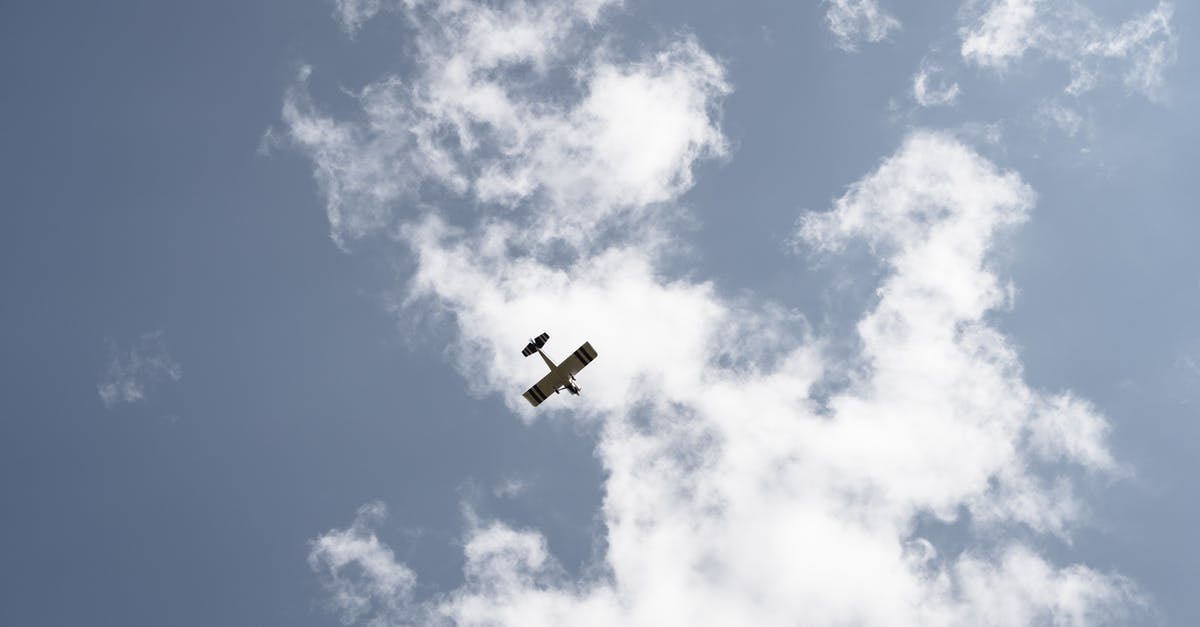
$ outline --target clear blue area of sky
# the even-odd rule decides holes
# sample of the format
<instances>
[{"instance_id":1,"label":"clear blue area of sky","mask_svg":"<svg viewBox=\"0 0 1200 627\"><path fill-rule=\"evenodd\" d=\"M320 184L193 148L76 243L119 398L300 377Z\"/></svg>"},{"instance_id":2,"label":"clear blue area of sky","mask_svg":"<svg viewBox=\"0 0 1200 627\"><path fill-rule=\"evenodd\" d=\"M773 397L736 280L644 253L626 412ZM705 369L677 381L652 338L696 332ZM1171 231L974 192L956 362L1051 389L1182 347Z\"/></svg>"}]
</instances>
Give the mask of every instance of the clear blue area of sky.
<instances>
[{"instance_id":1,"label":"clear blue area of sky","mask_svg":"<svg viewBox=\"0 0 1200 627\"><path fill-rule=\"evenodd\" d=\"M337 619L322 610L319 584L305 562L311 537L349 523L357 506L379 498L394 512L381 532L431 591L461 580L460 503L546 531L552 551L574 570L590 559L601 486L590 434L549 420L525 427L494 397L472 398L442 352L450 331L426 323L417 337L384 306L404 283L404 253L379 240L349 255L334 246L307 161L285 149L258 155L262 132L278 123L281 99L301 62L315 65L317 98L336 111L335 87L356 88L405 65L403 31L386 15L349 40L333 21L331 4L317 2L42 2L0 3L0 171L5 204L0 214L0 495L0 625L324 625ZM1086 100L1097 120L1091 136L1073 139L1018 122L1065 80L1065 70L1045 63L1003 77L965 70L961 106L937 111L914 110L907 87L932 42L953 49L956 3L941 1L896 10L906 28L887 42L850 55L833 47L817 3L632 2L614 22L632 48L652 43L659 32L688 28L725 63L735 90L726 102L723 125L735 145L730 160L702 165L687 201L699 218L687 271L732 294L743 290L798 308L830 329L847 329L870 296L870 285L830 296L841 268L789 253L787 241L800 212L820 209L894 149L909 127L958 128L964 123L1011 120L1004 143L978 148L1003 167L1018 171L1039 195L1032 219L1011 237L1004 262L1020 296L999 322L1020 347L1028 379L1038 388L1074 390L1111 418L1115 452L1136 474L1088 493L1095 520L1069 547L1045 542L1058 560L1120 571L1146 587L1170 625L1200 624L1198 459L1200 375L1186 364L1200 361L1200 219L1191 187L1199 155L1198 6L1179 2L1174 20L1180 59L1167 73L1168 100L1160 105L1110 86ZM108 365L107 341L123 346L158 328L184 372L182 382L154 387L145 402L105 408L95 390ZM531 478L529 491L517 499L494 500L489 487L505 477ZM1135 9L1101 2L1099 10L1116 22Z\"/></svg>"}]
</instances>

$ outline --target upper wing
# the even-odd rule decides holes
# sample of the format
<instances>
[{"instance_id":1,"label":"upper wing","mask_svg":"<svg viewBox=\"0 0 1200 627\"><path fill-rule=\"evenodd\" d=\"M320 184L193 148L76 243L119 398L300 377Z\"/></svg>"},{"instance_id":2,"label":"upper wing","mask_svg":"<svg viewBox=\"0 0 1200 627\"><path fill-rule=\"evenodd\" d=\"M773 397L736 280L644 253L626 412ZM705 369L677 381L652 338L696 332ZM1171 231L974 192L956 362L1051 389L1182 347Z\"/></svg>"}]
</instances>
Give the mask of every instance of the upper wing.
<instances>
[{"instance_id":1,"label":"upper wing","mask_svg":"<svg viewBox=\"0 0 1200 627\"><path fill-rule=\"evenodd\" d=\"M554 393L564 382L564 372L561 368L553 371L544 376L540 381L522 395L535 407L545 400L549 394Z\"/></svg>"},{"instance_id":2,"label":"upper wing","mask_svg":"<svg viewBox=\"0 0 1200 627\"><path fill-rule=\"evenodd\" d=\"M589 363L597 357L597 352L591 347L590 342L586 342L559 365L559 369L565 370L568 374L573 376L579 372Z\"/></svg>"}]
</instances>

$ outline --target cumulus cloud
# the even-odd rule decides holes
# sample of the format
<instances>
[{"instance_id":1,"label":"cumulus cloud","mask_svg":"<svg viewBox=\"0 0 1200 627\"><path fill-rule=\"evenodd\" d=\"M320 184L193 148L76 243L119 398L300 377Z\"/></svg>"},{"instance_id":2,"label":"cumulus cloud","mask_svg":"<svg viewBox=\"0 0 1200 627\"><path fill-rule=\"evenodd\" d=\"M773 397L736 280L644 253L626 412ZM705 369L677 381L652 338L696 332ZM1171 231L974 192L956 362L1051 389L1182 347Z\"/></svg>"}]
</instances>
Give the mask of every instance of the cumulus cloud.
<instances>
[{"instance_id":1,"label":"cumulus cloud","mask_svg":"<svg viewBox=\"0 0 1200 627\"><path fill-rule=\"evenodd\" d=\"M1126 88L1154 99L1161 96L1165 71L1176 59L1176 42L1171 27L1173 3L1163 0L1154 8L1115 27L1106 26L1092 11L1075 0L990 0L968 4L967 21L960 30L962 59L979 67L1004 70L1031 52L1069 67L1071 79L1064 91L1076 96L1095 88L1110 75L1119 75Z\"/></svg>"},{"instance_id":2,"label":"cumulus cloud","mask_svg":"<svg viewBox=\"0 0 1200 627\"><path fill-rule=\"evenodd\" d=\"M1119 574L1051 562L1028 537L1068 538L1085 516L1073 476L1122 472L1106 447L1107 423L1092 405L1068 393L1047 393L1026 385L1017 352L991 319L1012 297L993 262L997 239L1027 219L1036 195L1015 172L1005 172L950 135L919 130L823 211L802 217L797 238L814 254L834 257L846 246L866 243L884 269L875 301L857 320L856 355L835 357L801 314L751 296L730 297L708 281L667 273L662 259L675 240L670 223L697 160L724 155L719 102L728 89L723 69L692 37L680 36L640 59L620 60L584 32L599 25L600 6L449 3L409 8L420 53L413 78L385 78L358 93L363 119L347 122L320 112L301 83L286 96L284 116L295 143L311 157L339 242L390 227L415 258L404 311L433 307L448 314L457 329L456 360L477 393L496 394L527 422L545 415L587 422L599 432L596 455L605 468L598 563L575 576L559 566L540 531L484 519L466 509L464 585L418 596L415 574L381 541L383 507L369 503L350 526L317 536L310 557L343 621L373 624L606 625L882 625L1121 624L1143 604L1136 586ZM533 412L519 395L545 368L520 356L514 340L531 334L530 324L551 333L550 355L560 357L587 338L601 354L582 379L586 392L568 405L554 398ZM542 216L560 225L556 255L529 239L528 221ZM463 220L421 193L431 183L440 194L473 200L478 212ZM422 197L430 209L398 216L392 205L406 197ZM549 79L565 71L575 79L564 93ZM961 529L962 541L946 542L938 527ZM649 145L645 159L621 161ZM586 234L610 226L605 239Z\"/></svg>"},{"instance_id":3,"label":"cumulus cloud","mask_svg":"<svg viewBox=\"0 0 1200 627\"><path fill-rule=\"evenodd\" d=\"M889 268L877 303L857 325L863 351L848 388L819 404L813 387L835 367L799 316L780 309L721 297L711 284L662 277L654 267L654 248L623 244L565 268L510 252L519 233L494 224L477 231L452 230L431 216L405 235L419 257L413 297L435 301L458 319L463 372L531 419L518 394L537 373L510 345L530 319L553 320L552 341L569 348L587 336L603 355L585 377L586 393L570 409L546 403L542 408L602 425L598 455L605 467L603 576L572 579L552 560L538 531L476 522L465 538L467 584L405 607L426 622L529 625L580 624L1007 624L1010 619L1075 625L1119 623L1141 600L1129 580L1079 565L1057 567L1008 532L1018 529L1067 537L1083 511L1070 483L1068 465L1106 474L1114 468L1104 440L1106 423L1091 406L1064 395L1042 394L1023 383L1016 353L986 319L1008 296L987 260L996 235L1025 219L1034 196L1015 174L1002 172L950 137L921 131L825 212L805 217L801 233L814 248L832 251L853 241L868 241ZM958 554L918 534L917 521L969 522L972 544Z\"/></svg>"},{"instance_id":4,"label":"cumulus cloud","mask_svg":"<svg viewBox=\"0 0 1200 627\"><path fill-rule=\"evenodd\" d=\"M395 203L410 198L424 183L487 204L554 213L558 219L535 231L544 240L562 238L578 242L620 217L626 223L691 186L693 161L726 153L725 139L715 126L715 106L729 89L721 66L690 37L681 37L644 58L622 63L588 28L610 2L513 4L501 8L465 2L415 3L406 13L416 33L417 69L406 81L393 75L372 83L354 95L362 106L362 120L340 121L320 112L305 89L311 70L306 68L285 99L283 117L290 138L310 156L326 202L334 239L343 244L393 225ZM572 81L550 71L552 67L571 67Z\"/></svg>"},{"instance_id":5,"label":"cumulus cloud","mask_svg":"<svg viewBox=\"0 0 1200 627\"><path fill-rule=\"evenodd\" d=\"M882 9L876 0L829 0L826 15L826 22L835 39L836 45L843 50L852 52L857 50L861 42L875 43L884 41L892 31L902 28L900 21Z\"/></svg>"},{"instance_id":6,"label":"cumulus cloud","mask_svg":"<svg viewBox=\"0 0 1200 627\"><path fill-rule=\"evenodd\" d=\"M1039 0L999 0L991 3L975 21L962 29L962 56L967 60L983 66L1003 68L1011 61L1020 58L1033 43L1038 24L1036 19Z\"/></svg>"},{"instance_id":7,"label":"cumulus cloud","mask_svg":"<svg viewBox=\"0 0 1200 627\"><path fill-rule=\"evenodd\" d=\"M168 353L164 334L161 330L143 334L135 344L126 351L119 350L115 342L109 341L109 364L105 375L97 387L99 396L106 407L111 408L122 403L131 403L145 400L148 388L167 380L178 382L182 376L182 367Z\"/></svg>"},{"instance_id":8,"label":"cumulus cloud","mask_svg":"<svg viewBox=\"0 0 1200 627\"><path fill-rule=\"evenodd\" d=\"M390 625L393 621L411 617L412 595L416 580L415 574L403 564L397 562L392 551L375 536L371 528L387 516L386 506L380 502L371 502L360 507L353 524L347 529L330 531L312 542L308 560L310 567L322 577L322 584L330 596L329 606L340 616L344 624L352 624L366 616L370 625Z\"/></svg>"}]
</instances>

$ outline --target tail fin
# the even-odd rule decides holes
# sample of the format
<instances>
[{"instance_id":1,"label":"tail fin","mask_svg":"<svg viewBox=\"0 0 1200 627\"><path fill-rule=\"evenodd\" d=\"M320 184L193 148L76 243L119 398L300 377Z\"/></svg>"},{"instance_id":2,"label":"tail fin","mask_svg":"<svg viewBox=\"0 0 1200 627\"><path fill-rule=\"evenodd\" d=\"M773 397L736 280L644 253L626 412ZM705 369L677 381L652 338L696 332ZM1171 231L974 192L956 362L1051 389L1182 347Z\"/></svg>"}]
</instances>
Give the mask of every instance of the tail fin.
<instances>
[{"instance_id":1,"label":"tail fin","mask_svg":"<svg viewBox=\"0 0 1200 627\"><path fill-rule=\"evenodd\" d=\"M529 342L529 343L522 351L522 355L527 357L535 352L544 346L549 337L548 333L542 333Z\"/></svg>"}]
</instances>

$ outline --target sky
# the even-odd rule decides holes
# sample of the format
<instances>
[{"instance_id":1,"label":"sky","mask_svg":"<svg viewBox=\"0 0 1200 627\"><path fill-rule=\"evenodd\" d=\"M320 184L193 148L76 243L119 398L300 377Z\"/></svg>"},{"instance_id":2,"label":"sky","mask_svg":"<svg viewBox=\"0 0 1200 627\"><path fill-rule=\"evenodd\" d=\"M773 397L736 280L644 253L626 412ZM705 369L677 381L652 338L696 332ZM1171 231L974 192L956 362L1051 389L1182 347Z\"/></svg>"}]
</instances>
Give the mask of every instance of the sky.
<instances>
[{"instance_id":1,"label":"sky","mask_svg":"<svg viewBox=\"0 0 1200 627\"><path fill-rule=\"evenodd\" d=\"M1197 6L1160 0L839 0L796 2L341 0L191 2L0 3L0 170L7 201L0 215L2 394L0 398L0 625L1200 625L1196 442L1200 441L1200 267L1191 173L1200 156ZM584 391L531 408L520 395L546 371L519 350L542 331L555 360L589 340L600 355L577 377Z\"/></svg>"}]
</instances>

